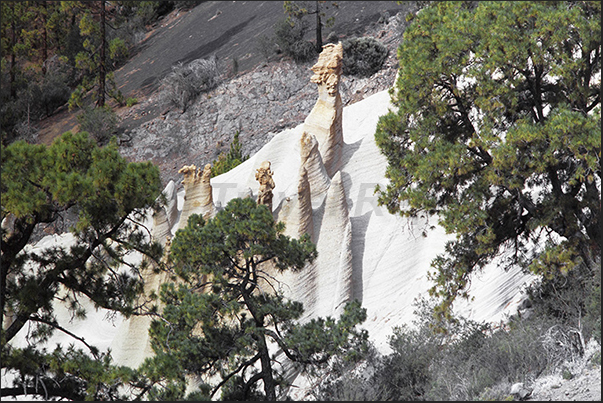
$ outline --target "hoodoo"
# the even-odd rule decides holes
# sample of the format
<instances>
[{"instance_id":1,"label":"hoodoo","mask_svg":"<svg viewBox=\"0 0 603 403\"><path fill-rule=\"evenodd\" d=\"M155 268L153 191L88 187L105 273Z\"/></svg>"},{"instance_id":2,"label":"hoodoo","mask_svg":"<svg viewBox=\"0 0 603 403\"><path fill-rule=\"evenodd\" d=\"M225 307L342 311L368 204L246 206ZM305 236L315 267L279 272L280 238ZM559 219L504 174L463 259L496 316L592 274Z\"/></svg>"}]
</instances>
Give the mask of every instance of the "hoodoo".
<instances>
[{"instance_id":1,"label":"hoodoo","mask_svg":"<svg viewBox=\"0 0 603 403\"><path fill-rule=\"evenodd\" d=\"M165 245L167 238L172 236L171 229L178 219L177 198L177 190L174 182L170 181L164 190L163 193L166 199L165 205L159 207L153 214L153 222L152 235L154 239L164 245Z\"/></svg>"},{"instance_id":2,"label":"hoodoo","mask_svg":"<svg viewBox=\"0 0 603 403\"><path fill-rule=\"evenodd\" d=\"M340 169L343 146L342 115L343 107L339 89L340 78L342 71L343 48L341 43L325 45L319 56L317 63L311 68L314 73L310 80L318 85L318 100L304 123L304 131L315 136L319 144L319 148L327 173L331 177Z\"/></svg>"},{"instance_id":3,"label":"hoodoo","mask_svg":"<svg viewBox=\"0 0 603 403\"><path fill-rule=\"evenodd\" d=\"M272 177L273 173L270 168L270 161L263 161L260 166L256 171L255 178L260 184L258 196L257 203L267 205L272 212L272 203L273 195L272 190L274 189L275 185L274 181Z\"/></svg>"},{"instance_id":4,"label":"hoodoo","mask_svg":"<svg viewBox=\"0 0 603 403\"><path fill-rule=\"evenodd\" d=\"M306 132L303 132L300 141L300 155L301 159L300 172L300 177L303 169L307 172L308 180L312 198L314 198L324 194L330 186L330 179L323 162L319 149L319 145L315 136Z\"/></svg>"},{"instance_id":5,"label":"hoodoo","mask_svg":"<svg viewBox=\"0 0 603 403\"><path fill-rule=\"evenodd\" d=\"M206 164L203 170L198 169L195 165L185 166L178 171L184 175L183 181L185 192L181 216L178 225L178 229L186 227L190 214L200 214L206 219L214 215L212 189L210 181L211 177L211 164Z\"/></svg>"}]
</instances>

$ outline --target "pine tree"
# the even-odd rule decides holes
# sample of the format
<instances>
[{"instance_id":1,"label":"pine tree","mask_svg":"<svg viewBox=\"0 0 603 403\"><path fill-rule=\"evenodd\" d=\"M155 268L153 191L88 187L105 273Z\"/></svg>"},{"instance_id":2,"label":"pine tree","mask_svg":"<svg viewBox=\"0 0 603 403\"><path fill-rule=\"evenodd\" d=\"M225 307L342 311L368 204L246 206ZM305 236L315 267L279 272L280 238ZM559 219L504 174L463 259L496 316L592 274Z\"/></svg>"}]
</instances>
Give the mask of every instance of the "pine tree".
<instances>
[{"instance_id":1,"label":"pine tree","mask_svg":"<svg viewBox=\"0 0 603 403\"><path fill-rule=\"evenodd\" d=\"M280 373L271 346L278 346L289 360L307 368L321 368L335 355L355 354L366 344L367 333L354 328L366 319L366 312L357 301L348 304L339 320L318 318L301 325L297 322L303 311L302 304L284 298L274 277L275 271L301 270L316 257L316 249L307 236L294 240L282 234L285 225L275 222L267 206L258 204L250 198L231 200L225 208L207 222L199 215L190 216L186 229L178 231L171 245L168 268L178 277L176 283L164 283L161 290L162 314L151 324L150 335L155 356L144 363L141 369L148 381L140 386L150 399L182 399L184 395L187 377L204 380L201 385L189 398L213 397L221 390L223 400L280 399L286 384Z\"/></svg>"},{"instance_id":2,"label":"pine tree","mask_svg":"<svg viewBox=\"0 0 603 403\"><path fill-rule=\"evenodd\" d=\"M242 151L242 146L239 140L239 131L236 131L234 137L233 141L231 144L228 153L223 152L219 155L217 159L212 162L212 169L211 167L212 177L217 176L221 174L229 171L240 164L248 159L250 157L248 155L244 155Z\"/></svg>"},{"instance_id":3,"label":"pine tree","mask_svg":"<svg viewBox=\"0 0 603 403\"><path fill-rule=\"evenodd\" d=\"M34 46L30 33L34 24L35 15L31 11L28 2L9 1L0 3L1 10L0 14L2 26L1 33L1 47L3 59L3 71L8 70L9 76L9 88L10 98L16 98L20 79L22 75L19 63L21 59L29 60Z\"/></svg>"},{"instance_id":4,"label":"pine tree","mask_svg":"<svg viewBox=\"0 0 603 403\"><path fill-rule=\"evenodd\" d=\"M101 107L105 105L106 96L110 95L121 99L121 94L114 88L108 87L115 87L108 68L112 60L116 59L123 54L127 54L128 50L123 39L116 37L109 41L107 30L111 21L115 20L116 16L111 2L102 1L94 2L74 2L74 6L82 16L79 21L80 33L85 38L83 43L84 51L78 53L76 57L76 66L85 73L84 81L73 94L70 103L70 107L81 106L82 100L86 92L96 87L96 106ZM107 9L111 5L111 12Z\"/></svg>"},{"instance_id":5,"label":"pine tree","mask_svg":"<svg viewBox=\"0 0 603 403\"><path fill-rule=\"evenodd\" d=\"M322 52L323 43L322 36L322 28L325 26L329 27L333 25L335 20L334 16L329 17L323 23L323 20L326 16L326 11L331 7L337 8L338 6L337 2L317 1L284 1L283 4L288 22L293 25L297 19L297 21L301 21L304 16L314 14L316 19L315 26L315 36L316 40L315 49L317 53Z\"/></svg>"},{"instance_id":6,"label":"pine tree","mask_svg":"<svg viewBox=\"0 0 603 403\"><path fill-rule=\"evenodd\" d=\"M62 303L76 317L86 316L80 301L87 298L97 307L128 315L136 313L139 295L142 289L141 271L145 265L132 263L127 257L137 251L151 260L161 257L162 248L148 239L148 230L140 224L148 209L155 205L161 186L158 169L150 163L128 163L120 156L115 141L100 149L85 132L74 134L66 132L49 146L28 144L20 140L2 148L1 216L2 226L0 293L2 314L0 318L2 370L17 371L17 385L2 385L1 396L36 392L45 397L64 397L76 400L116 399L119 395L117 385L129 376L126 370L112 367L109 355L67 330L55 314L55 304ZM77 222L71 229L74 239L71 246L46 247L38 251L27 251L26 246L32 241L32 236L50 224L59 224L70 210L78 214ZM48 350L42 344L55 331L64 332L87 348L86 352L75 348ZM31 327L27 335L29 347L17 348L11 343L25 326Z\"/></svg>"},{"instance_id":7,"label":"pine tree","mask_svg":"<svg viewBox=\"0 0 603 403\"><path fill-rule=\"evenodd\" d=\"M412 217L437 215L440 225L457 238L447 244L446 251L432 262L435 271L430 275L435 284L431 290L432 295L443 298L437 314L447 316L456 297L466 294L471 274L482 269L496 257L501 257L504 265L520 264L545 277L561 276L573 269L585 270L585 277L592 277L601 253L600 213L601 179L600 73L601 69L601 2L431 2L416 15L404 34L404 40L398 51L400 70L392 98L397 110L380 118L375 138L388 163L386 175L390 183L378 189L380 203L386 205L390 212Z\"/></svg>"}]
</instances>

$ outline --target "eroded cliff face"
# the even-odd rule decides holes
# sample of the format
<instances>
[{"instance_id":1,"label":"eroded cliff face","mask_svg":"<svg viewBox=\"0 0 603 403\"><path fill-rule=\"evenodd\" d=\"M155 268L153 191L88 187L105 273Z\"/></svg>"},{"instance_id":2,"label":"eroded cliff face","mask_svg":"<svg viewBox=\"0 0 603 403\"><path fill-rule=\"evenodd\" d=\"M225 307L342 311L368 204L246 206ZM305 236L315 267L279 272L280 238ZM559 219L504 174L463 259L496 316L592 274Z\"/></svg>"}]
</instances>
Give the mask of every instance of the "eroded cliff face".
<instances>
[{"instance_id":1,"label":"eroded cliff face","mask_svg":"<svg viewBox=\"0 0 603 403\"><path fill-rule=\"evenodd\" d=\"M305 311L302 320L327 316L338 317L346 301L358 299L367 310L368 318L364 325L377 348L384 352L388 351L387 339L393 327L412 322L415 298L426 296L431 284L427 277L432 259L444 251L446 241L452 237L435 223L424 219L409 219L390 215L384 207L378 205L374 191L376 184L387 185L384 175L387 162L375 143L374 136L378 118L390 109L389 93L385 90L343 109L339 89L341 66L341 45L328 44L312 69L311 81L318 85L317 102L303 124L280 133L242 164L216 178L209 178L210 166L206 165L202 171L193 165L181 167L184 189L177 192L176 209L168 207L156 214L153 236L166 240L186 225L189 216L194 213L210 218L234 197L251 197L269 206L276 220L285 223L285 235L296 238L308 233L317 246L318 258L298 273L274 273L287 297L303 303ZM457 312L474 320L501 321L508 312L514 313L522 298L521 287L531 279L519 270L502 271L494 263L478 278L473 279L470 294L476 298L473 302L459 305ZM116 362L136 366L150 353L146 342L148 323L124 321L112 345ZM150 276L148 290L157 288L162 279ZM173 204L173 184L169 184L164 193Z\"/></svg>"}]
</instances>

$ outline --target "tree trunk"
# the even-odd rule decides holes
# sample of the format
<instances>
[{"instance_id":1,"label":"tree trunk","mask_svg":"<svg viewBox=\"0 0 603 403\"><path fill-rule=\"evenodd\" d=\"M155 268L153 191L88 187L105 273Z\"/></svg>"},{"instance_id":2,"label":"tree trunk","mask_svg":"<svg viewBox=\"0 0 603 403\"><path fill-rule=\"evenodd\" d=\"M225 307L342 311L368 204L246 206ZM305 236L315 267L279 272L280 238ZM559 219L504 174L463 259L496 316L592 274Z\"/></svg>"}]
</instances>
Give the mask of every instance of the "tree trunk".
<instances>
[{"instance_id":1,"label":"tree trunk","mask_svg":"<svg viewBox=\"0 0 603 403\"><path fill-rule=\"evenodd\" d=\"M257 349L260 356L261 370L260 374L264 384L264 392L268 401L276 401L276 383L273 376L270 354L264 333L259 332L253 336L257 343ZM247 290L247 285L250 284L248 276L243 282L240 289L245 305L254 319L255 325L258 329L263 329L265 324L263 315L259 313L257 308L252 301L251 296L255 288L255 286ZM257 284L257 278L252 280L252 284ZM253 271L255 274L255 266Z\"/></svg>"},{"instance_id":2,"label":"tree trunk","mask_svg":"<svg viewBox=\"0 0 603 403\"><path fill-rule=\"evenodd\" d=\"M105 4L104 0L100 2L100 35L101 43L100 48L99 75L99 86L98 93L97 106L101 107L105 105L105 90L106 70L105 61L106 43L105 30L106 28L105 23L106 15Z\"/></svg>"},{"instance_id":3,"label":"tree trunk","mask_svg":"<svg viewBox=\"0 0 603 403\"><path fill-rule=\"evenodd\" d=\"M46 63L48 59L48 50L47 17L47 1L45 0L42 3L42 25L43 23L42 30L42 74L45 76L47 72L47 67Z\"/></svg>"},{"instance_id":4,"label":"tree trunk","mask_svg":"<svg viewBox=\"0 0 603 403\"><path fill-rule=\"evenodd\" d=\"M320 14L319 3L320 2L316 1L316 49L318 53L322 52L322 46L323 48L322 39L322 24Z\"/></svg>"},{"instance_id":5,"label":"tree trunk","mask_svg":"<svg viewBox=\"0 0 603 403\"><path fill-rule=\"evenodd\" d=\"M16 57L15 52L16 40L15 3L16 2L12 2L11 30L12 32L11 39L10 62L10 96L12 99L16 98L15 77Z\"/></svg>"},{"instance_id":6,"label":"tree trunk","mask_svg":"<svg viewBox=\"0 0 603 403\"><path fill-rule=\"evenodd\" d=\"M258 344L260 355L260 359L262 370L262 377L264 385L264 391L266 396L266 400L271 401L276 401L276 384L274 379L271 365L271 361L265 337L263 335L258 338Z\"/></svg>"}]
</instances>

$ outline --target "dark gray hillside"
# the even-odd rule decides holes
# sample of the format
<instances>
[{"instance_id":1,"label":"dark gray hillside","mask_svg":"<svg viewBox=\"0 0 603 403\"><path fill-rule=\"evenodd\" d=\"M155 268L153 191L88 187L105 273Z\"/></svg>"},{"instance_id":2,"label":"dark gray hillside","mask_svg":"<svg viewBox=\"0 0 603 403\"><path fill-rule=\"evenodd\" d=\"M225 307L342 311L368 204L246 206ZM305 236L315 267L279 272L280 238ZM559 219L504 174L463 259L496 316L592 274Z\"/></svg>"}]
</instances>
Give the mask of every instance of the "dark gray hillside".
<instances>
[{"instance_id":1,"label":"dark gray hillside","mask_svg":"<svg viewBox=\"0 0 603 403\"><path fill-rule=\"evenodd\" d=\"M244 153L252 155L269 141L275 133L302 123L316 101L316 86L309 81L314 60L299 64L277 54L268 62L256 46L260 36L273 36L273 25L285 18L282 2L264 2L205 2L188 11L175 12L165 17L142 43L137 53L115 75L124 95L138 97L141 102L133 107L120 110L123 144L122 153L132 160L151 160L160 167L164 183L174 179L178 184L182 176L176 172L184 165L202 166L216 158L220 152L227 150L235 132L239 131ZM332 31L340 39L367 36L378 38L389 49L389 55L381 71L370 77L343 76L340 90L344 104L353 103L392 86L397 69L396 50L402 38L405 14L415 6L413 2L399 5L395 2L357 2L343 1L335 11L335 25L323 31L323 41ZM161 79L171 72L172 66L216 55L222 70L222 83L210 92L203 94L184 112L161 103L157 93ZM237 60L239 68L236 75L230 70L233 58ZM309 28L306 39L312 40L313 30Z\"/></svg>"},{"instance_id":2,"label":"dark gray hillside","mask_svg":"<svg viewBox=\"0 0 603 403\"><path fill-rule=\"evenodd\" d=\"M144 40L128 63L115 73L115 77L125 95L135 94L148 95L156 89L159 81L179 62L184 63L214 55L228 64L233 58L237 60L240 72L248 71L263 61L263 57L257 49L258 37L273 35L273 25L286 18L282 1L206 1L187 11L176 11L160 20L148 38ZM377 22L384 13L392 15L409 8L411 4L398 5L395 1L340 1L337 8L331 8L328 15L336 17L334 27L324 28L323 39L332 31L342 38L362 35L369 24ZM305 39L313 39L313 25Z\"/></svg>"}]
</instances>

